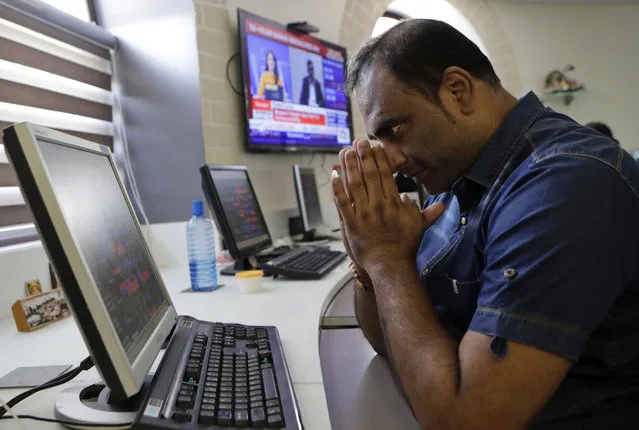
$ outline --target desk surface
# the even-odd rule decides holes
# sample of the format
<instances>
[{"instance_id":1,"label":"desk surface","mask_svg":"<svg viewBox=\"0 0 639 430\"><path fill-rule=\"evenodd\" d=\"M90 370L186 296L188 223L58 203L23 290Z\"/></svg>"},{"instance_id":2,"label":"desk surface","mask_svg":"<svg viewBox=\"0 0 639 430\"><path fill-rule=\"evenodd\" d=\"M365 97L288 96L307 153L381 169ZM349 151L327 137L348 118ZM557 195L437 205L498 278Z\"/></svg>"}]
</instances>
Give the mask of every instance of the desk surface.
<instances>
[{"instance_id":1,"label":"desk surface","mask_svg":"<svg viewBox=\"0 0 639 430\"><path fill-rule=\"evenodd\" d=\"M252 294L244 294L239 291L233 277L219 277L225 286L213 292L199 293L180 291L190 286L187 264L178 267L159 269L178 313L209 321L234 322L252 325L273 325L278 327L305 428L309 430L325 430L331 428L323 383L318 340L320 321L332 297L350 277L348 262L344 262L320 281L298 281L280 278L276 280L265 278L263 291ZM74 320L70 318L31 333L18 333L12 319L0 320L0 376L17 367L51 364L78 364L88 353ZM17 413L53 417L53 407L59 388L42 391L15 407ZM97 372L93 369L76 378L77 383L86 385L99 379ZM24 390L6 390L0 390L0 397L5 401ZM28 428L56 428L57 425L28 421ZM13 420L2 421L2 429L19 429ZM332 247L339 248L342 244L334 243Z\"/></svg>"}]
</instances>

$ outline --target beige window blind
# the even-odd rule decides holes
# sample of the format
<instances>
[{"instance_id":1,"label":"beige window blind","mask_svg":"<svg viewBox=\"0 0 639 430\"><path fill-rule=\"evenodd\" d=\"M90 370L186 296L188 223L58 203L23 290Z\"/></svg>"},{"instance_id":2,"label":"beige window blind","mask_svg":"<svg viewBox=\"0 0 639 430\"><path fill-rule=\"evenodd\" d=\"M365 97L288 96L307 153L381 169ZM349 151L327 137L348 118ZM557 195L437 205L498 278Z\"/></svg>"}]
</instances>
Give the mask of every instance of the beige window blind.
<instances>
[{"instance_id":1,"label":"beige window blind","mask_svg":"<svg viewBox=\"0 0 639 430\"><path fill-rule=\"evenodd\" d=\"M95 142L113 147L113 135L110 50L106 47L88 42L86 38L74 36L68 31L61 31L59 23L52 23L11 7L0 0L0 130L13 123L28 121L62 131ZM32 220L31 214L22 197L14 174L0 141L0 247L38 239Z\"/></svg>"}]
</instances>

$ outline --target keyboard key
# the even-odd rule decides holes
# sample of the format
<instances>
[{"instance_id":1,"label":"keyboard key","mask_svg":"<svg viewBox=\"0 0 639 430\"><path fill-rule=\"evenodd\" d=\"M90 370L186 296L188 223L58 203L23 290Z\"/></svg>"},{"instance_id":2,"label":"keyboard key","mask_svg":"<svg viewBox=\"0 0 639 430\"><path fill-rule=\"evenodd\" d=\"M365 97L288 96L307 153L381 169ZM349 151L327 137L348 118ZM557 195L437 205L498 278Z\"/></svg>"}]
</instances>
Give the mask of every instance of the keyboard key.
<instances>
[{"instance_id":1,"label":"keyboard key","mask_svg":"<svg viewBox=\"0 0 639 430\"><path fill-rule=\"evenodd\" d=\"M235 385L236 388L245 388L249 385L245 382L236 382Z\"/></svg>"},{"instance_id":2,"label":"keyboard key","mask_svg":"<svg viewBox=\"0 0 639 430\"><path fill-rule=\"evenodd\" d=\"M233 378L234 374L232 371L224 371L221 373L221 377L226 377Z\"/></svg>"},{"instance_id":3,"label":"keyboard key","mask_svg":"<svg viewBox=\"0 0 639 430\"><path fill-rule=\"evenodd\" d=\"M279 406L279 402L278 399L271 399L266 401L266 407L269 408L277 406Z\"/></svg>"},{"instance_id":4,"label":"keyboard key","mask_svg":"<svg viewBox=\"0 0 639 430\"><path fill-rule=\"evenodd\" d=\"M256 402L263 402L264 400L262 395L261 394L259 395L254 395L250 397L250 401L251 403Z\"/></svg>"},{"instance_id":5,"label":"keyboard key","mask_svg":"<svg viewBox=\"0 0 639 430\"><path fill-rule=\"evenodd\" d=\"M173 414L173 420L179 422L189 422L191 419L191 411L189 410L180 409L176 409Z\"/></svg>"},{"instance_id":6,"label":"keyboard key","mask_svg":"<svg viewBox=\"0 0 639 430\"><path fill-rule=\"evenodd\" d=\"M269 363L263 363L265 364L261 364L261 369L268 369L272 368L272 365Z\"/></svg>"},{"instance_id":7,"label":"keyboard key","mask_svg":"<svg viewBox=\"0 0 639 430\"><path fill-rule=\"evenodd\" d=\"M248 400L247 396L236 396L234 402L235 405L242 404L248 404Z\"/></svg>"},{"instance_id":8,"label":"keyboard key","mask_svg":"<svg viewBox=\"0 0 639 430\"><path fill-rule=\"evenodd\" d=\"M178 396L194 396L195 392L195 390L193 389L180 389Z\"/></svg>"},{"instance_id":9,"label":"keyboard key","mask_svg":"<svg viewBox=\"0 0 639 430\"><path fill-rule=\"evenodd\" d=\"M251 418L252 426L255 427L264 427L266 424L266 419L265 412L263 407L258 407L254 408L251 408Z\"/></svg>"},{"instance_id":10,"label":"keyboard key","mask_svg":"<svg viewBox=\"0 0 639 430\"><path fill-rule=\"evenodd\" d=\"M215 405L213 404L201 404L200 409L200 411L206 411L215 412Z\"/></svg>"},{"instance_id":11,"label":"keyboard key","mask_svg":"<svg viewBox=\"0 0 639 430\"><path fill-rule=\"evenodd\" d=\"M224 392L228 392L231 393L232 391L232 387L220 387L220 393Z\"/></svg>"},{"instance_id":12,"label":"keyboard key","mask_svg":"<svg viewBox=\"0 0 639 430\"><path fill-rule=\"evenodd\" d=\"M212 398L203 398L201 402L202 405L206 404L209 405L215 405L216 403L216 399Z\"/></svg>"},{"instance_id":13,"label":"keyboard key","mask_svg":"<svg viewBox=\"0 0 639 430\"><path fill-rule=\"evenodd\" d=\"M249 382L256 381L261 381L261 375L259 374L254 375L249 377Z\"/></svg>"},{"instance_id":14,"label":"keyboard key","mask_svg":"<svg viewBox=\"0 0 639 430\"><path fill-rule=\"evenodd\" d=\"M191 396L178 396L176 402L176 407L179 408L184 409L188 409L192 407L193 403L193 397Z\"/></svg>"},{"instance_id":15,"label":"keyboard key","mask_svg":"<svg viewBox=\"0 0 639 430\"><path fill-rule=\"evenodd\" d=\"M246 389L240 388L236 388L235 391L235 396L237 397L248 396L248 392Z\"/></svg>"},{"instance_id":16,"label":"keyboard key","mask_svg":"<svg viewBox=\"0 0 639 430\"><path fill-rule=\"evenodd\" d=\"M234 416L235 426L240 427L250 427L249 414L248 410L236 410L234 414Z\"/></svg>"},{"instance_id":17,"label":"keyboard key","mask_svg":"<svg viewBox=\"0 0 639 430\"><path fill-rule=\"evenodd\" d=\"M279 398L277 391L277 387L274 376L273 369L268 368L262 370L262 374L264 391L265 398L268 400L272 399Z\"/></svg>"},{"instance_id":18,"label":"keyboard key","mask_svg":"<svg viewBox=\"0 0 639 430\"><path fill-rule=\"evenodd\" d=\"M201 424L206 425L214 425L216 422L216 415L214 411L206 410L201 410L199 416L198 422Z\"/></svg>"},{"instance_id":19,"label":"keyboard key","mask_svg":"<svg viewBox=\"0 0 639 430\"><path fill-rule=\"evenodd\" d=\"M263 408L264 404L264 403L260 401L256 401L254 402L250 402L250 407L251 409L256 408Z\"/></svg>"},{"instance_id":20,"label":"keyboard key","mask_svg":"<svg viewBox=\"0 0 639 430\"><path fill-rule=\"evenodd\" d=\"M259 386L261 385L261 381L257 380L253 380L249 382L249 386L252 387Z\"/></svg>"},{"instance_id":21,"label":"keyboard key","mask_svg":"<svg viewBox=\"0 0 639 430\"><path fill-rule=\"evenodd\" d=\"M205 385L204 388L204 393L207 394L215 394L217 391L217 385Z\"/></svg>"},{"instance_id":22,"label":"keyboard key","mask_svg":"<svg viewBox=\"0 0 639 430\"><path fill-rule=\"evenodd\" d=\"M233 425L233 412L230 410L219 410L217 416L217 424L221 426L229 426Z\"/></svg>"},{"instance_id":23,"label":"keyboard key","mask_svg":"<svg viewBox=\"0 0 639 430\"><path fill-rule=\"evenodd\" d=\"M283 426L283 421L281 415L272 415L268 416L268 427L271 428L282 428Z\"/></svg>"},{"instance_id":24,"label":"keyboard key","mask_svg":"<svg viewBox=\"0 0 639 430\"><path fill-rule=\"evenodd\" d=\"M215 399L217 398L217 394L216 396L215 392L204 392L203 394L203 398L211 399Z\"/></svg>"},{"instance_id":25,"label":"keyboard key","mask_svg":"<svg viewBox=\"0 0 639 430\"><path fill-rule=\"evenodd\" d=\"M230 403L220 403L218 407L219 410L232 410L232 404Z\"/></svg>"},{"instance_id":26,"label":"keyboard key","mask_svg":"<svg viewBox=\"0 0 639 430\"><path fill-rule=\"evenodd\" d=\"M280 408L278 407L269 407L271 408L267 408L267 415L277 415L281 413Z\"/></svg>"},{"instance_id":27,"label":"keyboard key","mask_svg":"<svg viewBox=\"0 0 639 430\"><path fill-rule=\"evenodd\" d=\"M248 374L249 378L253 376L261 376L261 372L259 370L256 370L248 372Z\"/></svg>"}]
</instances>

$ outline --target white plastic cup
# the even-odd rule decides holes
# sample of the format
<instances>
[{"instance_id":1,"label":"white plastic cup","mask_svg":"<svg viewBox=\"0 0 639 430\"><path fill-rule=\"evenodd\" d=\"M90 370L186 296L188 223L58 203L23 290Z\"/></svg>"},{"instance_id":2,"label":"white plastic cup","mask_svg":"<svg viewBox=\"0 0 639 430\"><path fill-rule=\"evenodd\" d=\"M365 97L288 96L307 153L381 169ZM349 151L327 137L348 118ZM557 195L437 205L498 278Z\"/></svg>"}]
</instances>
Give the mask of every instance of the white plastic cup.
<instances>
[{"instance_id":1,"label":"white plastic cup","mask_svg":"<svg viewBox=\"0 0 639 430\"><path fill-rule=\"evenodd\" d=\"M235 277L238 285L241 292L246 293L254 293L262 289L262 280L265 273L261 270L250 270L246 271L242 271L235 274Z\"/></svg>"}]
</instances>

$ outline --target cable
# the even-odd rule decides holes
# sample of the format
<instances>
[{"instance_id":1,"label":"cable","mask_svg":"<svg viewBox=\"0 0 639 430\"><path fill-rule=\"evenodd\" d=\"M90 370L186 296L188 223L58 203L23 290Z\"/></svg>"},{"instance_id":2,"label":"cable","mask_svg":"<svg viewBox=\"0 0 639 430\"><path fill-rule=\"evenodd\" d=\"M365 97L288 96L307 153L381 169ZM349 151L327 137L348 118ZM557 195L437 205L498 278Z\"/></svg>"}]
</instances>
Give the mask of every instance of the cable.
<instances>
[{"instance_id":1,"label":"cable","mask_svg":"<svg viewBox=\"0 0 639 430\"><path fill-rule=\"evenodd\" d=\"M117 69L116 62L112 57L111 66L112 64L112 74L115 88L112 90L114 106L113 105L114 121L114 125L116 132L122 143L124 152L124 166L125 172L128 178L132 196L137 206L139 212L145 224L148 226L150 225L149 219L144 209L135 177L132 170L128 142L124 125L124 120L120 97L119 95L121 91L120 81Z\"/></svg>"},{"instance_id":2,"label":"cable","mask_svg":"<svg viewBox=\"0 0 639 430\"><path fill-rule=\"evenodd\" d=\"M6 404L2 398L0 398L0 403L5 410L8 410L10 417L5 417L8 419L12 418L15 419L21 429L22 428L23 430L27 430L26 429L20 420L20 419L17 414L13 411L13 409Z\"/></svg>"},{"instance_id":3,"label":"cable","mask_svg":"<svg viewBox=\"0 0 639 430\"><path fill-rule=\"evenodd\" d=\"M0 419L6 414L7 410L11 408L23 400L40 391L60 385L70 381L79 375L83 371L88 370L93 367L93 362L90 356L83 360L79 366L38 386L24 392L13 398L0 408Z\"/></svg>"},{"instance_id":4,"label":"cable","mask_svg":"<svg viewBox=\"0 0 639 430\"><path fill-rule=\"evenodd\" d=\"M313 151L310 161L308 162L308 166L311 166L314 160L316 153L314 152Z\"/></svg>"},{"instance_id":5,"label":"cable","mask_svg":"<svg viewBox=\"0 0 639 430\"><path fill-rule=\"evenodd\" d=\"M230 65L233 60L240 57L240 53L234 53L228 60L226 66L226 76L228 83L231 88L238 96L243 97L243 95L241 91L235 87L231 80L230 73Z\"/></svg>"},{"instance_id":6,"label":"cable","mask_svg":"<svg viewBox=\"0 0 639 430\"><path fill-rule=\"evenodd\" d=\"M322 159L321 166L320 166L323 172L325 173L327 177L326 181L319 185L319 187L323 187L330 183L332 178L331 172L328 171L325 166L326 157L326 153L323 153L323 157Z\"/></svg>"},{"instance_id":7,"label":"cable","mask_svg":"<svg viewBox=\"0 0 639 430\"><path fill-rule=\"evenodd\" d=\"M131 422L115 424L108 424L86 423L82 423L74 422L43 417L39 417L30 415L17 415L17 418L22 419L27 419L46 422L55 423L71 426L80 427L110 428L115 428L130 427L134 424ZM5 419L10 419L13 417L0 417L0 420Z\"/></svg>"}]
</instances>

